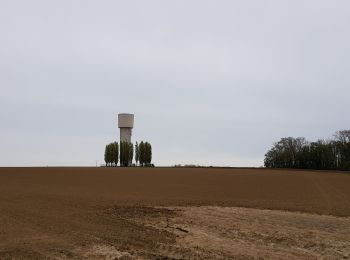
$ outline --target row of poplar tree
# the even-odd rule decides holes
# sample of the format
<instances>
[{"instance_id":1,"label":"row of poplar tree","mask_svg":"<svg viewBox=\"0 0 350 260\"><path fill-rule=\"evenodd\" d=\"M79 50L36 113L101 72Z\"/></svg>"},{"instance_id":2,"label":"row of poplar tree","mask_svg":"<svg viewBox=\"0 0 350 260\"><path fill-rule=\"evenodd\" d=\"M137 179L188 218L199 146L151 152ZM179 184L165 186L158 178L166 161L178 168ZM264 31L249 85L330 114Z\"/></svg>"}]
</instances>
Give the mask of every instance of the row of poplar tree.
<instances>
[{"instance_id":1,"label":"row of poplar tree","mask_svg":"<svg viewBox=\"0 0 350 260\"><path fill-rule=\"evenodd\" d=\"M134 155L135 150L135 157L136 165L142 166L153 166L152 161L152 147L150 143L141 141L139 145L137 141L134 148L133 144L126 141L122 141L119 145L117 141L106 145L105 150L104 159L106 163L106 166L117 166L119 161L121 166L125 167L132 166Z\"/></svg>"},{"instance_id":2,"label":"row of poplar tree","mask_svg":"<svg viewBox=\"0 0 350 260\"><path fill-rule=\"evenodd\" d=\"M338 170L350 170L350 129L337 132L331 139L326 140L322 139L315 142L308 142L304 137L295 138L291 137L283 138L274 144L272 148L265 154L265 159L264 161L265 167L272 168L288 168L311 169Z\"/></svg>"}]
</instances>

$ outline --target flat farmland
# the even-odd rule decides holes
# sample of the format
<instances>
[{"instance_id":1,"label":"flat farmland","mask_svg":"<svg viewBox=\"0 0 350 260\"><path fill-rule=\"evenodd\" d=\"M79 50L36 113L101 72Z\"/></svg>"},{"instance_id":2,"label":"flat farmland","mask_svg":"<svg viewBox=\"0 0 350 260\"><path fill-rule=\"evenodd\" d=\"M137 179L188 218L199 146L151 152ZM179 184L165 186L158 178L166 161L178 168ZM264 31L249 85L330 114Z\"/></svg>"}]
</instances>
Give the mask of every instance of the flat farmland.
<instances>
[{"instance_id":1,"label":"flat farmland","mask_svg":"<svg viewBox=\"0 0 350 260\"><path fill-rule=\"evenodd\" d=\"M0 259L187 259L225 259L229 258L248 259L259 257L270 259L276 258L303 259L324 257L346 258L350 256L350 174L341 172L223 168L60 168L0 168Z\"/></svg>"}]
</instances>

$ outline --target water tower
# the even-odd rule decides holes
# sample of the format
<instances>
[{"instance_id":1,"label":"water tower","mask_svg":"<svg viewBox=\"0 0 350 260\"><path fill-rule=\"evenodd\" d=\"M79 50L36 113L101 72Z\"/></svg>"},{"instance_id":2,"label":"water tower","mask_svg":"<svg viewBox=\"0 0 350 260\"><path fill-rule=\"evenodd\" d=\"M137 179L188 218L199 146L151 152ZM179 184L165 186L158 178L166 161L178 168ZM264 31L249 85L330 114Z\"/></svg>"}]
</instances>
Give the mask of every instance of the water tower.
<instances>
[{"instance_id":1,"label":"water tower","mask_svg":"<svg viewBox=\"0 0 350 260\"><path fill-rule=\"evenodd\" d=\"M131 143L132 130L134 123L134 114L122 113L120 114L118 114L118 126L120 129L120 142L125 141Z\"/></svg>"}]
</instances>

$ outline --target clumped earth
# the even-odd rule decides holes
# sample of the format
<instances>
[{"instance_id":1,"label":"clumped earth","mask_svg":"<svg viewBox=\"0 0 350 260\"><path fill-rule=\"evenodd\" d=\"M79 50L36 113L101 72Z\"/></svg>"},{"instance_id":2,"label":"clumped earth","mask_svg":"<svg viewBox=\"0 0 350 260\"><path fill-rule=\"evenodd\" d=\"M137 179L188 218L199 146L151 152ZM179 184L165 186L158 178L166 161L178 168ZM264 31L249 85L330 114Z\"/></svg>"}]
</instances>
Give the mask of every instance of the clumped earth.
<instances>
[{"instance_id":1,"label":"clumped earth","mask_svg":"<svg viewBox=\"0 0 350 260\"><path fill-rule=\"evenodd\" d=\"M337 172L251 169L185 168L158 168L152 169L124 168L0 168L0 259L271 259L350 259L350 174Z\"/></svg>"}]
</instances>

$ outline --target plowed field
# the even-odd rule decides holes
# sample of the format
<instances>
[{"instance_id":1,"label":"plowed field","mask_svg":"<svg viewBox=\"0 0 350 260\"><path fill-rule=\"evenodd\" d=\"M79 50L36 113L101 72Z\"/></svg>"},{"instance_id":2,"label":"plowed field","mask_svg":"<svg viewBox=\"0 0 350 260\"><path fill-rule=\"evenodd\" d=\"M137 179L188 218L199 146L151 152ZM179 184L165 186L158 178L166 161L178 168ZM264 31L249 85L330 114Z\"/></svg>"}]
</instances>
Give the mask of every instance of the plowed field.
<instances>
[{"instance_id":1,"label":"plowed field","mask_svg":"<svg viewBox=\"0 0 350 260\"><path fill-rule=\"evenodd\" d=\"M337 172L252 169L196 168L0 168L0 259L193 259L225 259L229 258L248 259L260 257L269 259L278 258L298 259L319 257L342 258L350 257L350 174Z\"/></svg>"}]
</instances>

